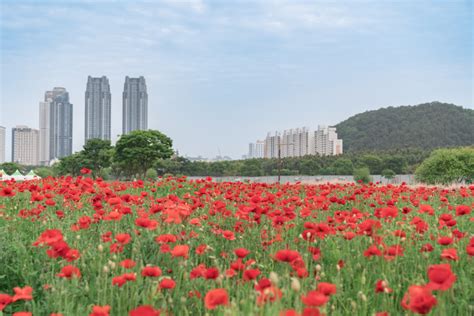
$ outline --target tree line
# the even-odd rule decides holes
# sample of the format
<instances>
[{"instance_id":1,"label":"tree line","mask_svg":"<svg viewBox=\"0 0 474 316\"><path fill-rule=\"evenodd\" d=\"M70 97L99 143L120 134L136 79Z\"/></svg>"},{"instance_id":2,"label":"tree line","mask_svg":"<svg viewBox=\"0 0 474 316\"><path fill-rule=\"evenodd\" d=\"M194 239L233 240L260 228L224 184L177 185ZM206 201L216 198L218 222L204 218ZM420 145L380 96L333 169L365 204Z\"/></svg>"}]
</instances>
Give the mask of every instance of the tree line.
<instances>
[{"instance_id":1,"label":"tree line","mask_svg":"<svg viewBox=\"0 0 474 316\"><path fill-rule=\"evenodd\" d=\"M51 167L38 167L33 170L41 177L66 175L77 176L83 174L85 169L93 178L115 179L152 178L169 175L176 176L243 176L250 177L284 175L354 175L355 179L366 182L370 180L370 175L379 174L388 179L392 178L397 174L416 174L417 179L425 183L440 183L463 182L472 183L474 175L474 147L440 149L433 151L422 149L397 149L381 151L351 152L336 156L322 156L314 155L277 159L254 159L210 162L202 161L194 161L175 155L172 148L172 140L163 133L153 130L134 131L126 135L122 135L114 147L108 140L93 139L88 141L79 152L62 159ZM3 163L0 167L10 174L18 169L24 173L32 169L12 163Z\"/></svg>"}]
</instances>

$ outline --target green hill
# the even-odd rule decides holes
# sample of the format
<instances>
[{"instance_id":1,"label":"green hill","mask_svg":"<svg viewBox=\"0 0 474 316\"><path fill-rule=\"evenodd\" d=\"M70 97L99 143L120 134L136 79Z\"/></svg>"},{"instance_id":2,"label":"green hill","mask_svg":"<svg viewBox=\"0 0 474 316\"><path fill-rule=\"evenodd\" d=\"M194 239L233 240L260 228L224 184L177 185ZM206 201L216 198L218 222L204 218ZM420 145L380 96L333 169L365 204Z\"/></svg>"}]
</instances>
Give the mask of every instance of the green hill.
<instances>
[{"instance_id":1,"label":"green hill","mask_svg":"<svg viewBox=\"0 0 474 316\"><path fill-rule=\"evenodd\" d=\"M371 150L382 150L408 148L417 148L430 149L442 147L474 145L474 110L464 108L451 104L435 102L411 106L388 107L355 115L336 125L339 137L343 139L344 151L349 152Z\"/></svg>"}]
</instances>

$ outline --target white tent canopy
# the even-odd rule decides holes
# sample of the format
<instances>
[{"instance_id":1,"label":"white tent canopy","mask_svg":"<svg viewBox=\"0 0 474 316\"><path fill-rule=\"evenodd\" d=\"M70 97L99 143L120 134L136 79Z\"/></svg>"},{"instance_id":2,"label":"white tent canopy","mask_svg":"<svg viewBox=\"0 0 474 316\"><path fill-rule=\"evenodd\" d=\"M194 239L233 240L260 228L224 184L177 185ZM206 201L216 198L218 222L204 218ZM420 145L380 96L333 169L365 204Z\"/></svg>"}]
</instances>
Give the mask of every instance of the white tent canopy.
<instances>
[{"instance_id":1,"label":"white tent canopy","mask_svg":"<svg viewBox=\"0 0 474 316\"><path fill-rule=\"evenodd\" d=\"M40 179L40 178L33 170L29 170L31 171L23 177L25 177L25 180L29 180Z\"/></svg>"},{"instance_id":2,"label":"white tent canopy","mask_svg":"<svg viewBox=\"0 0 474 316\"><path fill-rule=\"evenodd\" d=\"M13 174L9 175L3 170L0 170L0 179L1 181L5 181L13 179L16 181L32 180L37 179L41 179L32 169L28 174L24 175L18 170L16 170Z\"/></svg>"}]
</instances>

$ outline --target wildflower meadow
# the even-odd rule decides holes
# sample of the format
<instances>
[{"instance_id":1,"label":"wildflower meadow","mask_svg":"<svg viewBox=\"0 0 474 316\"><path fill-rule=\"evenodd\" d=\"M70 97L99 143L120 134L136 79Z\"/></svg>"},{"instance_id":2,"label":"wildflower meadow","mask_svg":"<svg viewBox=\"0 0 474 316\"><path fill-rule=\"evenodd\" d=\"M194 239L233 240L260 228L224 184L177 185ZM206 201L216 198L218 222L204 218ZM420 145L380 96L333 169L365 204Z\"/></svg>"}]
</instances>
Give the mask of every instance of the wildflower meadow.
<instances>
[{"instance_id":1,"label":"wildflower meadow","mask_svg":"<svg viewBox=\"0 0 474 316\"><path fill-rule=\"evenodd\" d=\"M343 184L275 184L228 182L218 183L208 179L165 178L158 181L106 181L90 178L86 169L82 176L53 178L20 182L0 182L0 315L94 315L287 315L472 315L474 311L474 216L474 185L451 189L436 187L347 183Z\"/></svg>"}]
</instances>

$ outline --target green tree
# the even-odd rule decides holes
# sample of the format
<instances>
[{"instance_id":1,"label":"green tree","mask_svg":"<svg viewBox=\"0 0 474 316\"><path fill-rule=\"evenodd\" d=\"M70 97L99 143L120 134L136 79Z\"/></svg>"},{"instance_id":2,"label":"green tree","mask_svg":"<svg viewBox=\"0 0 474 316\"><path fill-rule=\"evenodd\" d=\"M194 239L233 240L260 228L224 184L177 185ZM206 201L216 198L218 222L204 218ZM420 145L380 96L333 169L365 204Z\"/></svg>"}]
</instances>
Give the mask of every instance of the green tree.
<instances>
[{"instance_id":1,"label":"green tree","mask_svg":"<svg viewBox=\"0 0 474 316\"><path fill-rule=\"evenodd\" d=\"M112 161L113 151L110 140L90 139L84 146L81 152L82 157L84 165L82 166L91 169L94 178L98 176L103 168L110 167Z\"/></svg>"},{"instance_id":2,"label":"green tree","mask_svg":"<svg viewBox=\"0 0 474 316\"><path fill-rule=\"evenodd\" d=\"M337 175L348 175L352 174L353 170L353 164L351 160L347 158L339 158L334 162L332 166L334 170Z\"/></svg>"},{"instance_id":3,"label":"green tree","mask_svg":"<svg viewBox=\"0 0 474 316\"><path fill-rule=\"evenodd\" d=\"M137 130L120 137L116 144L115 150L114 159L127 176L140 175L145 176L146 171L154 165L158 159L166 159L171 157L173 153L172 146L172 139L160 132L155 130L149 130L145 131Z\"/></svg>"},{"instance_id":4,"label":"green tree","mask_svg":"<svg viewBox=\"0 0 474 316\"><path fill-rule=\"evenodd\" d=\"M383 165L384 169L389 169L393 170L396 174L401 174L405 172L407 168L407 163L404 156L400 154L395 154L397 155L390 155L386 157L383 161Z\"/></svg>"},{"instance_id":5,"label":"green tree","mask_svg":"<svg viewBox=\"0 0 474 316\"><path fill-rule=\"evenodd\" d=\"M24 168L20 165L16 163L10 162L6 162L1 164L0 165L0 170L4 169L3 170L8 174L13 174L16 170L20 170Z\"/></svg>"},{"instance_id":6,"label":"green tree","mask_svg":"<svg viewBox=\"0 0 474 316\"><path fill-rule=\"evenodd\" d=\"M156 180L158 178L158 174L156 170L152 168L151 168L146 171L146 179Z\"/></svg>"},{"instance_id":7,"label":"green tree","mask_svg":"<svg viewBox=\"0 0 474 316\"><path fill-rule=\"evenodd\" d=\"M363 168L358 168L354 170L354 174L353 175L356 182L362 181L364 183L369 183L371 180L370 172L369 168L365 167L361 167Z\"/></svg>"},{"instance_id":8,"label":"green tree","mask_svg":"<svg viewBox=\"0 0 474 316\"><path fill-rule=\"evenodd\" d=\"M42 178L46 178L50 176L53 177L55 176L55 172L53 168L49 167L41 167L34 169L34 171L38 176Z\"/></svg>"},{"instance_id":9,"label":"green tree","mask_svg":"<svg viewBox=\"0 0 474 316\"><path fill-rule=\"evenodd\" d=\"M381 176L387 179L388 180L390 180L394 178L396 174L393 170L389 169L384 169L381 174Z\"/></svg>"},{"instance_id":10,"label":"green tree","mask_svg":"<svg viewBox=\"0 0 474 316\"><path fill-rule=\"evenodd\" d=\"M80 151L78 153L65 157L61 158L59 162L54 165L53 168L58 171L56 172L60 175L67 175L76 176L80 175L80 171L86 164L87 163L84 158Z\"/></svg>"},{"instance_id":11,"label":"green tree","mask_svg":"<svg viewBox=\"0 0 474 316\"><path fill-rule=\"evenodd\" d=\"M416 170L415 176L418 181L430 184L447 184L464 181L471 183L474 181L474 147L464 147L466 148L444 149L440 149L433 152Z\"/></svg>"},{"instance_id":12,"label":"green tree","mask_svg":"<svg viewBox=\"0 0 474 316\"><path fill-rule=\"evenodd\" d=\"M245 176L262 176L263 172L261 164L259 159L246 159L248 160L244 160L239 171L240 175Z\"/></svg>"},{"instance_id":13,"label":"green tree","mask_svg":"<svg viewBox=\"0 0 474 316\"><path fill-rule=\"evenodd\" d=\"M374 174L380 174L382 170L382 167L383 161L379 156L372 154L366 154L361 157L360 162L362 165L368 167L371 173Z\"/></svg>"}]
</instances>

